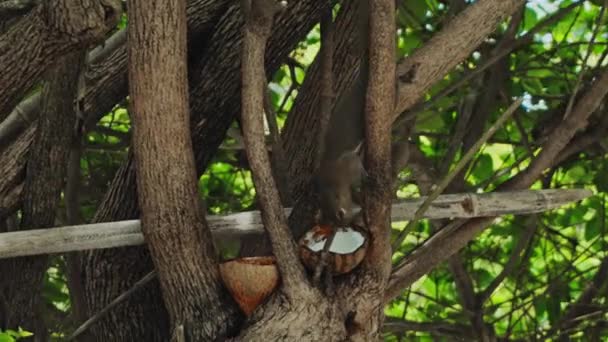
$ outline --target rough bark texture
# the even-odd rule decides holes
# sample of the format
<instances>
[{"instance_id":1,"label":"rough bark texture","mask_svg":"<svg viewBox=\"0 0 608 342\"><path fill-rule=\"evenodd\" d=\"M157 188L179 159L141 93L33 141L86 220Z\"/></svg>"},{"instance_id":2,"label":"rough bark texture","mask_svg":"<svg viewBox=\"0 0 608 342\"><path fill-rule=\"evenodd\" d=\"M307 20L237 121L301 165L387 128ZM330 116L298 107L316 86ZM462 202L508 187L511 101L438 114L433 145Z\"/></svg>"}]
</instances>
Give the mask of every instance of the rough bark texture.
<instances>
[{"instance_id":1,"label":"rough bark texture","mask_svg":"<svg viewBox=\"0 0 608 342\"><path fill-rule=\"evenodd\" d=\"M422 47L406 58L398 63L399 90L395 115L411 108L430 87L441 79L455 66L467 57L495 29L497 24L523 4L524 0L511 0L505 1L485 0L468 7L463 13L454 19ZM320 92L318 85L321 77L319 65L316 60L308 71L305 79L290 115L286 122L283 135L285 143L292 187L291 194L309 194L309 178L313 171L313 162L317 146L314 135L319 129L319 119L318 104ZM336 20L336 47L334 55L334 73L335 77L334 90L337 95L348 89L357 74L359 62L353 31L356 26L356 19L353 15L358 2L354 1L344 4ZM290 222L299 222L301 218L298 214L294 219L290 218ZM312 200L308 198L303 203Z\"/></svg>"},{"instance_id":2,"label":"rough bark texture","mask_svg":"<svg viewBox=\"0 0 608 342\"><path fill-rule=\"evenodd\" d=\"M249 320L256 323L245 327L237 340L245 342L288 341L296 342L303 341L348 341L345 326L347 306L338 306L337 302L331 303L318 292L310 292L306 300L290 301L282 295L275 295L266 303L255 311L254 315Z\"/></svg>"},{"instance_id":3,"label":"rough bark texture","mask_svg":"<svg viewBox=\"0 0 608 342\"><path fill-rule=\"evenodd\" d=\"M241 27L243 21L237 4L227 7L220 18L215 18L216 25L213 33L209 35L205 50L209 52L190 69L190 101L192 138L198 172L202 172L210 160L240 108L239 101L233 100L239 98ZM88 254L85 262L87 299L90 313L98 312L112 299L128 289L151 269L152 265L147 252L144 248L124 248L93 251ZM166 314L159 298L158 286L155 282L134 295L127 303L117 308L92 328L98 341L165 341L167 335ZM265 62L268 75L274 73L297 43L306 35L318 19L325 4L309 0L292 4L274 20L276 27L268 43ZM136 203L135 172L131 156L119 170L95 218L97 222L136 218L139 214Z\"/></svg>"},{"instance_id":4,"label":"rough bark texture","mask_svg":"<svg viewBox=\"0 0 608 342\"><path fill-rule=\"evenodd\" d=\"M90 128L104 115L127 96L127 70L126 29L116 33L104 42L104 48L93 50L90 55L86 73L86 80L82 114L86 119L86 126ZM189 35L190 59L199 58L206 43L206 36L211 28L213 21L227 5L227 0L190 0L187 7ZM21 197L21 191L17 186L22 182L23 178L21 171L25 166L25 159L18 159L14 161L17 165L11 173L16 175L0 179L0 194L9 192L15 194L10 198L6 198L0 205L0 218L4 210L11 211L15 210ZM26 154L32 139L27 140L22 134L6 148L20 154ZM10 162L3 153L0 157L0 164L5 164ZM31 111L39 111L40 106L32 106ZM28 116L36 117L36 113L29 113ZM34 98L40 94L34 94ZM5 138L0 136L0 140Z\"/></svg>"},{"instance_id":5,"label":"rough bark texture","mask_svg":"<svg viewBox=\"0 0 608 342\"><path fill-rule=\"evenodd\" d=\"M168 310L173 328L183 325L188 336L195 341L224 339L237 322L237 308L221 285L217 262L217 256L198 196L196 173L189 130L189 118L187 78L186 29L186 2L182 0L169 3L163 1L129 2L130 27L128 32L129 70L129 85L131 100L131 115L134 127L134 152L137 171L137 185L143 233L158 273L165 305Z\"/></svg>"},{"instance_id":6,"label":"rough bark texture","mask_svg":"<svg viewBox=\"0 0 608 342\"><path fill-rule=\"evenodd\" d=\"M364 214L366 223L370 233L370 244L366 257L363 262L363 274L354 291L359 296L349 296L355 299L355 313L351 323L358 328L350 338L354 341L364 341L381 338L381 327L384 319L383 304L380 294L384 292L391 271L390 218L391 192L392 188L391 175L391 126L395 102L395 2L391 0L369 0L369 73L365 103L365 158L369 177L365 187Z\"/></svg>"},{"instance_id":7,"label":"rough bark texture","mask_svg":"<svg viewBox=\"0 0 608 342\"><path fill-rule=\"evenodd\" d=\"M24 197L20 229L54 227L55 216L64 182L68 153L76 120L76 116L73 105L82 57L82 53L76 53L64 58L58 67L48 74L42 97L43 109L34 140L28 159L24 189ZM4 307L11 309L6 313L7 321L4 326L12 328L20 327L35 332L36 340L44 341L48 336L41 321L40 296L43 277L47 267L48 256L27 257L8 260L0 264L0 273L13 275L11 281L3 291Z\"/></svg>"},{"instance_id":8,"label":"rough bark texture","mask_svg":"<svg viewBox=\"0 0 608 342\"><path fill-rule=\"evenodd\" d=\"M33 7L39 3L38 1L34 0L13 0L7 1L0 2L0 35L3 34L15 23L24 15L28 13Z\"/></svg>"},{"instance_id":9,"label":"rough bark texture","mask_svg":"<svg viewBox=\"0 0 608 342\"><path fill-rule=\"evenodd\" d=\"M83 258L86 300L90 316L100 311L116 297L129 289L149 272L153 267L147 248L122 248L98 250L85 253ZM90 328L97 341L167 341L169 335L169 319L161 297L158 281L154 280L136 292L124 303L116 307L105 317ZM117 172L111 186L94 218L94 222L105 222L120 219L129 219L140 216L137 205L137 195L135 187L135 164L131 155Z\"/></svg>"},{"instance_id":10,"label":"rough bark texture","mask_svg":"<svg viewBox=\"0 0 608 342\"><path fill-rule=\"evenodd\" d=\"M0 218L4 219L18 208L21 203L23 186L23 182L25 177L25 166L28 153L36 132L36 125L34 124L27 129L9 146L0 147L0 172L3 176L0 179Z\"/></svg>"},{"instance_id":11,"label":"rough bark texture","mask_svg":"<svg viewBox=\"0 0 608 342\"><path fill-rule=\"evenodd\" d=\"M120 3L116 0L56 0L54 1L44 1L8 30L6 34L0 40L0 120L4 118L21 99L38 81L43 72L56 62L57 58L69 51L86 46L94 42L102 40L106 32L114 26L120 15Z\"/></svg>"},{"instance_id":12,"label":"rough bark texture","mask_svg":"<svg viewBox=\"0 0 608 342\"><path fill-rule=\"evenodd\" d=\"M390 270L390 231L388 224L390 215L391 195L391 123L390 119L394 110L395 92L395 37L394 2L386 0L370 0L369 11L370 28L369 33L369 57L370 61L369 80L366 96L365 109L365 126L366 148L365 158L370 184L366 187L365 210L369 230L372 235L372 241L366 263L369 268L377 269L382 278L388 278Z\"/></svg>"}]
</instances>

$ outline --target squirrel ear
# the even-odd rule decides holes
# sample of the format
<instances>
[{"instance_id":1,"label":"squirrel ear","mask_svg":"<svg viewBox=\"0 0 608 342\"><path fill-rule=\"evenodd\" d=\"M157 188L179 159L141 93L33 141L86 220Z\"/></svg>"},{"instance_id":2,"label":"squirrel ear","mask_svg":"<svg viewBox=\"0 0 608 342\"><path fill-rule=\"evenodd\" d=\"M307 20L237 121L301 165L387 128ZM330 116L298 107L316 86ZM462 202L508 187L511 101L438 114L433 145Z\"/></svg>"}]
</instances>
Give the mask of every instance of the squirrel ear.
<instances>
[{"instance_id":1,"label":"squirrel ear","mask_svg":"<svg viewBox=\"0 0 608 342\"><path fill-rule=\"evenodd\" d=\"M362 149L363 145L363 141L362 141L355 147L356 148L352 151L359 155Z\"/></svg>"},{"instance_id":2,"label":"squirrel ear","mask_svg":"<svg viewBox=\"0 0 608 342\"><path fill-rule=\"evenodd\" d=\"M351 150L347 150L342 153L338 158L337 160L345 161L350 163L352 161L356 161L360 162L361 160L360 156L359 155L363 145L363 143L361 142Z\"/></svg>"}]
</instances>

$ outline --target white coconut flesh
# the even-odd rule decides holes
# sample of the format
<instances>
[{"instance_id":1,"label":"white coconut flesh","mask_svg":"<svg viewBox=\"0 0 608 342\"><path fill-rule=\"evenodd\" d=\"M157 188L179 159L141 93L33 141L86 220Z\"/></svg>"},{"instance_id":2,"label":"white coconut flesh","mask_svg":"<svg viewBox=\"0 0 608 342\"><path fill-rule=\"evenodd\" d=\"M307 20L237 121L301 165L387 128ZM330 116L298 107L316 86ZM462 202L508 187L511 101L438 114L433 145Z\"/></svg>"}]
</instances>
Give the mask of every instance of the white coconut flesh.
<instances>
[{"instance_id":1,"label":"white coconut flesh","mask_svg":"<svg viewBox=\"0 0 608 342\"><path fill-rule=\"evenodd\" d=\"M365 240L364 236L359 232L350 228L345 230L338 230L335 235L332 245L330 247L330 252L338 254L347 254L355 252L360 246L362 246ZM305 236L306 241L308 241L307 246L312 252L319 252L323 250L326 241L326 237L323 237L315 239L311 230Z\"/></svg>"}]
</instances>

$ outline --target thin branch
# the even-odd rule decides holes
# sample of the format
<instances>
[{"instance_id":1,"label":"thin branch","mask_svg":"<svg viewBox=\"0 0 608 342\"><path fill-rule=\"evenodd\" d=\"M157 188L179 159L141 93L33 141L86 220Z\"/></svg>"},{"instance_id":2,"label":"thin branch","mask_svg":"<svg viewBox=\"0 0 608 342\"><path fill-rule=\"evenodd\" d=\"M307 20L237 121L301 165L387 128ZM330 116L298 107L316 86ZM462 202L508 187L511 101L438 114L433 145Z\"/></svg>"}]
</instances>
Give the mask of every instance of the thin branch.
<instances>
[{"instance_id":1,"label":"thin branch","mask_svg":"<svg viewBox=\"0 0 608 342\"><path fill-rule=\"evenodd\" d=\"M82 118L81 107L77 104L75 107L76 116L79 118L72 132L72 140L70 144L66 174L66 182L64 190L64 197L67 221L71 225L75 225L83 222L82 216L80 210L81 176L80 162L82 153L83 132L82 127L83 122ZM83 287L85 283L82 276L82 267L79 253L70 253L66 255L68 287L70 296L72 313L78 323L85 320L87 311L86 307L85 292ZM83 50L78 58L80 66L80 72L78 86L75 96L76 103L79 104L79 97L83 92L87 53Z\"/></svg>"},{"instance_id":2,"label":"thin branch","mask_svg":"<svg viewBox=\"0 0 608 342\"><path fill-rule=\"evenodd\" d=\"M317 138L318 144L317 151L317 155L314 161L314 170L318 169L325 151L325 139L329 124L335 96L334 92L333 65L334 43L334 34L332 16L332 8L330 7L323 16L321 20L321 41L322 45L320 53L321 55L320 61L321 65L321 91L319 105L319 112L320 112Z\"/></svg>"},{"instance_id":3,"label":"thin branch","mask_svg":"<svg viewBox=\"0 0 608 342\"><path fill-rule=\"evenodd\" d=\"M321 33L321 87L321 93L319 103L320 118L318 128L316 157L314 161L314 170L318 170L321 164L322 158L325 152L325 140L332 112L333 104L335 96L333 86L334 82L333 77L334 32L332 14L333 8L329 7L322 17L320 25ZM336 234L335 230L330 233L326 241L320 257L320 262L316 265L313 278L314 284L320 284L320 278L327 264L329 255L329 251Z\"/></svg>"},{"instance_id":4,"label":"thin branch","mask_svg":"<svg viewBox=\"0 0 608 342\"><path fill-rule=\"evenodd\" d=\"M533 28L524 35L516 40L497 46L496 50L492 52L492 56L483 63L470 71L452 84L442 90L428 101L417 105L406 112L399 118L399 122L412 120L418 112L428 110L435 102L444 97L459 89L469 81L474 78L499 61L513 51L533 41L535 34L544 28L557 22L573 10L583 4L583 0L560 9L556 13L540 22Z\"/></svg>"},{"instance_id":5,"label":"thin branch","mask_svg":"<svg viewBox=\"0 0 608 342\"><path fill-rule=\"evenodd\" d=\"M589 314L589 306L594 300L608 284L608 257L605 257L602 261L596 273L591 282L587 284L587 285L576 301L569 304L560 320L553 326L547 334L549 336L556 332L566 330L581 323L581 320L576 318Z\"/></svg>"},{"instance_id":6,"label":"thin branch","mask_svg":"<svg viewBox=\"0 0 608 342\"><path fill-rule=\"evenodd\" d=\"M155 270L146 275L141 279L134 284L130 289L121 294L113 300L106 306L100 311L91 317L79 326L67 339L67 341L71 341L82 334L94 324L104 317L108 313L115 307L123 302L127 299L134 293L155 278L157 274Z\"/></svg>"},{"instance_id":7,"label":"thin branch","mask_svg":"<svg viewBox=\"0 0 608 342\"><path fill-rule=\"evenodd\" d=\"M584 128L587 124L587 120L592 113L597 109L601 102L608 92L608 69L604 68L602 72L592 85L584 96L581 97L572 113L560 123L547 138L539 155L531 161L530 165L523 171L500 186L500 189L520 189L528 187L541 175L544 170L552 166L559 155L564 149L579 129Z\"/></svg>"},{"instance_id":8,"label":"thin branch","mask_svg":"<svg viewBox=\"0 0 608 342\"><path fill-rule=\"evenodd\" d=\"M266 43L270 33L274 14L279 10L279 6L275 0L258 0L250 2L243 0L242 5L246 17L245 22L241 64L242 70L242 113L241 122L248 160L251 167L254 182L260 202L262 219L267 230L282 278L284 292L292 301L302 295L302 291L308 283L303 267L296 252L296 247L287 225L287 220L282 208L279 194L272 176L269 158L265 146L263 131L263 121L259 113L263 112L263 91L266 80L264 68L264 55Z\"/></svg>"},{"instance_id":9,"label":"thin branch","mask_svg":"<svg viewBox=\"0 0 608 342\"><path fill-rule=\"evenodd\" d=\"M459 324L443 322L417 322L404 320L390 319L384 324L383 330L386 332L398 333L399 332L410 332L414 331L431 333L431 334L456 338L458 340L465 338L470 340L474 339L474 335L471 332L471 327Z\"/></svg>"},{"instance_id":10,"label":"thin branch","mask_svg":"<svg viewBox=\"0 0 608 342\"><path fill-rule=\"evenodd\" d=\"M7 118L0 123L0 146L7 146L10 141L36 120L40 112L40 102L41 100L40 91L19 103Z\"/></svg>"},{"instance_id":11,"label":"thin branch","mask_svg":"<svg viewBox=\"0 0 608 342\"><path fill-rule=\"evenodd\" d=\"M0 146L5 145L24 130L32 123L36 121L40 113L40 102L41 94L39 91L20 102L6 118L0 124ZM120 47L123 47L126 40L126 30L124 29L119 31L106 40L103 45L94 49L90 52L88 57L87 66L93 65L100 62L109 55L115 51ZM0 112L0 117L3 115Z\"/></svg>"},{"instance_id":12,"label":"thin branch","mask_svg":"<svg viewBox=\"0 0 608 342\"><path fill-rule=\"evenodd\" d=\"M269 88L264 90L264 110L270 133L272 154L271 159L272 168L283 205L289 205L292 199L289 186L287 164L282 141L277 122L277 115L274 110L271 100Z\"/></svg>"},{"instance_id":13,"label":"thin branch","mask_svg":"<svg viewBox=\"0 0 608 342\"><path fill-rule=\"evenodd\" d=\"M467 164L478 151L481 146L505 123L521 104L524 98L520 98L513 103L501 116L480 138L467 152L451 171L446 175L427 198L427 199L417 211L413 218L398 236L393 244L393 249L396 249L403 241L407 235L415 226L422 217L424 213L430 206L431 202L437 198L447 187L453 179Z\"/></svg>"},{"instance_id":14,"label":"thin branch","mask_svg":"<svg viewBox=\"0 0 608 342\"><path fill-rule=\"evenodd\" d=\"M593 49L595 40L599 31L600 27L603 27L602 23L606 8L608 4L608 0L605 0L603 5L601 8L600 13L596 20L595 26L588 44L587 50L582 62L581 69L579 73L578 78L567 105L564 117L565 120L571 113L576 97L581 86L585 72L587 68L587 63Z\"/></svg>"},{"instance_id":15,"label":"thin branch","mask_svg":"<svg viewBox=\"0 0 608 342\"><path fill-rule=\"evenodd\" d=\"M524 253L525 248L529 246L537 227L537 221L535 216L528 221L523 234L520 237L516 245L513 249L509 258L503 269L492 281L478 296L480 302L483 303L490 298L493 293L503 281L508 276L516 269L516 267L520 262Z\"/></svg>"}]
</instances>

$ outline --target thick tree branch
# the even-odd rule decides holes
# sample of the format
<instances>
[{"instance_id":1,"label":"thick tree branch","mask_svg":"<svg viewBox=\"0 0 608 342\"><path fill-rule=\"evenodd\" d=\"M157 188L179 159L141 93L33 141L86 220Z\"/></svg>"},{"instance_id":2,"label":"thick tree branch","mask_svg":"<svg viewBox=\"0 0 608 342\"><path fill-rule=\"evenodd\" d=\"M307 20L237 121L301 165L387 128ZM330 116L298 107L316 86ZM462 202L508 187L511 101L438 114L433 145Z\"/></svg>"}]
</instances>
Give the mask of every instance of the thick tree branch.
<instances>
[{"instance_id":1,"label":"thick tree branch","mask_svg":"<svg viewBox=\"0 0 608 342\"><path fill-rule=\"evenodd\" d=\"M0 146L5 145L14 137L22 132L27 127L35 122L39 115L40 111L40 91L21 101L6 118L4 121L0 122ZM95 71L87 73L86 77L87 81L87 89L92 88L97 88L103 86L110 86L99 79L102 76L109 73L111 74L110 70L103 68L102 72L95 72L105 59L112 59L112 62L118 62L110 57L114 52L120 48L124 49L124 45L126 41L126 28L115 33L100 46L94 49L88 54L86 70L92 69ZM94 118L96 123L101 114L105 113L106 106L100 106L96 103L91 103L92 96L89 94L84 100L84 111L81 116Z\"/></svg>"},{"instance_id":2,"label":"thick tree branch","mask_svg":"<svg viewBox=\"0 0 608 342\"><path fill-rule=\"evenodd\" d=\"M16 106L14 110L2 121L0 123L0 146L7 146L7 145L11 139L21 133L24 129L33 124L38 117L40 106L40 93L36 93L36 94L27 98Z\"/></svg>"},{"instance_id":3,"label":"thick tree branch","mask_svg":"<svg viewBox=\"0 0 608 342\"><path fill-rule=\"evenodd\" d=\"M362 0L369 3L360 5L361 25L369 25L367 30L362 30L368 39L361 38L362 42L369 42L364 54L368 61L362 60L361 64L368 65L362 68L362 72L368 71L368 75L362 75L358 78L367 83L364 112L365 134L365 161L369 176L365 183L364 189L363 218L370 235L370 244L363 262L362 272L354 277L351 288L340 290L343 301L354 307L352 322L354 333L349 337L355 341L364 341L379 335L379 329L384 319L382 302L381 298L390 275L391 263L390 224L390 205L392 197L391 146L391 129L395 103L395 2L391 0Z\"/></svg>"},{"instance_id":4,"label":"thick tree branch","mask_svg":"<svg viewBox=\"0 0 608 342\"><path fill-rule=\"evenodd\" d=\"M133 147L138 174L137 187L143 234L157 270L165 305L168 310L173 330L183 324L193 340L219 340L228 336L238 321L236 304L230 300L221 283L217 262L217 254L213 245L210 230L205 220L197 190L197 178L189 124L186 24L186 1L148 1L142 4L135 0L129 0L129 7L129 88L132 107L130 111L134 126Z\"/></svg>"},{"instance_id":5,"label":"thick tree branch","mask_svg":"<svg viewBox=\"0 0 608 342\"><path fill-rule=\"evenodd\" d=\"M270 95L270 90L265 87L264 90L264 111L270 134L271 144L272 149L271 162L272 170L274 178L277 184L281 200L283 206L289 205L291 197L289 190L288 174L287 169L285 152L278 126L277 119L277 114L273 107Z\"/></svg>"},{"instance_id":6,"label":"thick tree branch","mask_svg":"<svg viewBox=\"0 0 608 342\"><path fill-rule=\"evenodd\" d=\"M397 70L399 82L398 98L395 116L412 107L430 87L440 80L458 64L470 55L474 50L496 27L502 20L516 11L524 4L526 0L480 0L469 6L451 21L439 32L423 46L398 64Z\"/></svg>"},{"instance_id":7,"label":"thick tree branch","mask_svg":"<svg viewBox=\"0 0 608 342\"><path fill-rule=\"evenodd\" d=\"M291 191L295 202L303 195L310 192L310 180L316 168L315 159L324 152L325 146L318 143L319 139L323 140L327 134L327 128L323 128L323 125L329 125L330 118L324 118L319 110L322 100L324 99L323 88L318 86L327 75L323 70L322 59L318 56L308 69L303 83L300 87L292 109L285 123L283 134L287 158ZM332 93L334 97L350 87L357 74L360 57L360 48L352 37L357 35L358 29L357 13L361 1L349 1L343 3L333 25L333 29L332 84ZM290 223L301 222L300 218L290 217ZM337 104L333 100L332 109ZM307 228L311 226L303 224ZM319 138L320 133L324 135ZM328 120L327 124L323 120Z\"/></svg>"},{"instance_id":8,"label":"thick tree branch","mask_svg":"<svg viewBox=\"0 0 608 342\"><path fill-rule=\"evenodd\" d=\"M60 200L60 194L63 188L70 143L76 119L73 103L76 93L76 86L81 64L82 54L77 52L65 57L55 69L47 75L48 80L42 91L43 108L31 151L27 158L27 167L24 188L23 216L21 221L20 230L32 229L36 227L52 227L55 222L55 216ZM8 318L8 327L21 327L35 331L36 335L47 336L47 332L40 329L38 322L41 316L37 314L40 297L40 289L48 260L48 256L38 256L10 260L0 264L0 271L4 274L13 274L12 280L4 290L7 295L7 307L11 308Z\"/></svg>"},{"instance_id":9,"label":"thick tree branch","mask_svg":"<svg viewBox=\"0 0 608 342\"><path fill-rule=\"evenodd\" d=\"M383 284L386 280L390 273L390 264L391 255L389 222L392 184L391 173L391 118L394 111L395 97L395 12L394 1L388 0L371 0L369 6L369 74L365 104L365 156L366 166L369 176L369 186L365 186L365 196L364 213L371 236L371 243L366 259L367 268L377 272L379 284Z\"/></svg>"},{"instance_id":10,"label":"thick tree branch","mask_svg":"<svg viewBox=\"0 0 608 342\"><path fill-rule=\"evenodd\" d=\"M332 14L333 9L329 8L321 19L320 30L321 28L321 42L322 44L320 52L321 85L320 90L319 109L320 117L318 133L316 141L317 143L317 154L312 167L316 170L320 165L325 148L325 139L327 132L332 111L334 99L334 78L333 74L334 40L334 32Z\"/></svg>"},{"instance_id":11,"label":"thick tree branch","mask_svg":"<svg viewBox=\"0 0 608 342\"><path fill-rule=\"evenodd\" d=\"M456 65L466 58L495 28L498 23L507 16L513 13L524 4L525 0L483 0L471 5L423 46L398 64L397 70L399 87L397 104L394 114L394 118L417 103L420 97L434 84L443 78ZM284 133L287 145L286 149L289 160L290 180L293 184L292 194L303 194L296 205L297 209L289 218L291 227L297 239L312 224L308 218L313 216L315 197L310 191L309 180L313 170L313 161L316 154L316 140L309 133L318 131L319 117L318 107L312 99L319 97L319 87L314 87L321 81L317 62L310 69L295 104L293 112L287 121ZM352 14L347 12L342 23L340 14L336 22L336 52L343 51L348 54L335 54L334 73L336 77L335 91L339 94L346 89L353 78L353 72L357 64L357 55L350 51L358 51L355 45L350 49L343 49L340 45L348 29L355 30L357 26ZM342 8L341 13L353 9L347 5ZM359 2L350 2L351 6Z\"/></svg>"},{"instance_id":12,"label":"thick tree branch","mask_svg":"<svg viewBox=\"0 0 608 342\"><path fill-rule=\"evenodd\" d=\"M0 40L0 119L4 119L9 111L13 109L27 91L31 89L38 81L43 72L55 62L57 58L69 51L100 41L109 30L116 24L121 12L120 2L116 0L86 0L82 1L68 0L56 0L54 1L45 1L12 27Z\"/></svg>"}]
</instances>

